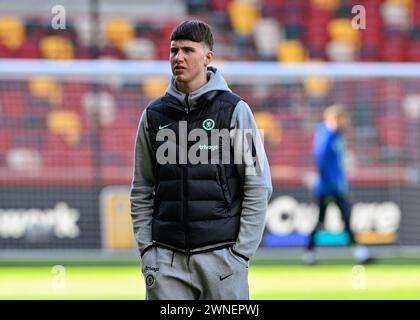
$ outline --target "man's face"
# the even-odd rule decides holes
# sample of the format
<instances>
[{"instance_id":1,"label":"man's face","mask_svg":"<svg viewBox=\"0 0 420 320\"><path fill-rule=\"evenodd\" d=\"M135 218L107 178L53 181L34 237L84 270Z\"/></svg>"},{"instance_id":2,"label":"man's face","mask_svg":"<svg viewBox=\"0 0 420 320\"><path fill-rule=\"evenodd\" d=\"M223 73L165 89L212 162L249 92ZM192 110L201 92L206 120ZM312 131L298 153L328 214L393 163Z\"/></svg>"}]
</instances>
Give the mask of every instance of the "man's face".
<instances>
[{"instance_id":1,"label":"man's face","mask_svg":"<svg viewBox=\"0 0 420 320\"><path fill-rule=\"evenodd\" d=\"M212 53L206 46L201 43L188 40L175 40L171 41L170 56L171 69L176 81L188 83L194 80L202 74L205 73L206 65L210 63Z\"/></svg>"},{"instance_id":2,"label":"man's face","mask_svg":"<svg viewBox=\"0 0 420 320\"><path fill-rule=\"evenodd\" d=\"M342 114L336 116L337 129L341 131L345 131L348 126L348 119L346 115Z\"/></svg>"}]
</instances>

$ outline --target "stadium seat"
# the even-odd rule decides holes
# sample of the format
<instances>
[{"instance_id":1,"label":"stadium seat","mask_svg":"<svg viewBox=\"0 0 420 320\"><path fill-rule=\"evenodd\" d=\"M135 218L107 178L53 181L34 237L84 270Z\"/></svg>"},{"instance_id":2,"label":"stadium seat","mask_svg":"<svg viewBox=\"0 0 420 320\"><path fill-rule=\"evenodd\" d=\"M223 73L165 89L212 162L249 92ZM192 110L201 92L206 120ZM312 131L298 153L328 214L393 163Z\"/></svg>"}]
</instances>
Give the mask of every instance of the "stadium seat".
<instances>
[{"instance_id":1,"label":"stadium seat","mask_svg":"<svg viewBox=\"0 0 420 320\"><path fill-rule=\"evenodd\" d=\"M399 2L393 1L387 1L382 4L380 8L382 17L384 22L384 26L400 30L408 30L410 26L411 21L410 16L410 12L407 6Z\"/></svg>"},{"instance_id":2,"label":"stadium seat","mask_svg":"<svg viewBox=\"0 0 420 320\"><path fill-rule=\"evenodd\" d=\"M163 95L166 90L168 86L168 80L164 78L147 78L143 85L143 90L147 98L151 100Z\"/></svg>"},{"instance_id":3,"label":"stadium seat","mask_svg":"<svg viewBox=\"0 0 420 320\"><path fill-rule=\"evenodd\" d=\"M254 113L256 123L258 129L264 129L264 138L268 140L272 148L276 148L281 140L282 139L281 135L282 135L281 125L277 118L271 112L265 111L259 111Z\"/></svg>"},{"instance_id":4,"label":"stadium seat","mask_svg":"<svg viewBox=\"0 0 420 320\"><path fill-rule=\"evenodd\" d=\"M413 24L418 25L420 25L420 5L418 4L416 4L416 5L412 11L412 19Z\"/></svg>"},{"instance_id":5,"label":"stadium seat","mask_svg":"<svg viewBox=\"0 0 420 320\"><path fill-rule=\"evenodd\" d=\"M139 111L139 105L142 105L143 101L141 93L139 90L140 84L135 84L135 88L129 89L126 90L122 89L115 93L114 98L115 96L115 102L118 107L118 109L128 109L132 110L133 114L137 114ZM147 105L147 104L146 100L144 103Z\"/></svg>"},{"instance_id":6,"label":"stadium seat","mask_svg":"<svg viewBox=\"0 0 420 320\"><path fill-rule=\"evenodd\" d=\"M281 62L285 63L304 62L307 58L307 54L305 50L304 46L302 42L298 40L286 40L279 43L277 49L277 60Z\"/></svg>"},{"instance_id":7,"label":"stadium seat","mask_svg":"<svg viewBox=\"0 0 420 320\"><path fill-rule=\"evenodd\" d=\"M42 20L41 18L37 17L32 18L28 17L26 17L21 21L24 23L27 35L27 38L30 39L38 40L43 36L47 34L45 28L45 24Z\"/></svg>"},{"instance_id":8,"label":"stadium seat","mask_svg":"<svg viewBox=\"0 0 420 320\"><path fill-rule=\"evenodd\" d=\"M7 48L13 51L17 50L24 42L26 38L26 33L24 25L21 20L21 19L15 16L0 16L0 42L4 44Z\"/></svg>"},{"instance_id":9,"label":"stadium seat","mask_svg":"<svg viewBox=\"0 0 420 320\"><path fill-rule=\"evenodd\" d=\"M95 55L99 53L99 50L90 46L78 45L75 49L75 55L76 59L80 59L84 60L89 59L94 59Z\"/></svg>"},{"instance_id":10,"label":"stadium seat","mask_svg":"<svg viewBox=\"0 0 420 320\"><path fill-rule=\"evenodd\" d=\"M105 21L105 37L108 43L122 50L123 50L125 46L129 44L135 37L135 30L133 25L127 20L123 18L117 18L113 19Z\"/></svg>"},{"instance_id":11,"label":"stadium seat","mask_svg":"<svg viewBox=\"0 0 420 320\"><path fill-rule=\"evenodd\" d=\"M358 51L357 53L355 46L354 46L347 42L335 41L330 41L326 46L326 53L330 61L342 62L346 62L355 61L357 56Z\"/></svg>"},{"instance_id":12,"label":"stadium seat","mask_svg":"<svg viewBox=\"0 0 420 320\"><path fill-rule=\"evenodd\" d=\"M284 39L284 35L280 26L276 20L268 18L263 18L257 22L253 32L254 40L259 56L263 59L269 59L274 60L276 56L277 48L277 44Z\"/></svg>"},{"instance_id":13,"label":"stadium seat","mask_svg":"<svg viewBox=\"0 0 420 320\"><path fill-rule=\"evenodd\" d=\"M124 53L120 48L113 46L107 45L99 50L99 58L105 60L114 60L112 59L118 60L125 59L125 57Z\"/></svg>"},{"instance_id":14,"label":"stadium seat","mask_svg":"<svg viewBox=\"0 0 420 320\"><path fill-rule=\"evenodd\" d=\"M386 0L387 4L388 3L398 4L403 6L410 10L414 7L416 0Z\"/></svg>"},{"instance_id":15,"label":"stadium seat","mask_svg":"<svg viewBox=\"0 0 420 320\"><path fill-rule=\"evenodd\" d=\"M43 165L47 168L56 167L66 167L71 165L70 159L72 152L71 148L69 144L64 135L51 132L48 132L46 142L42 152Z\"/></svg>"},{"instance_id":16,"label":"stadium seat","mask_svg":"<svg viewBox=\"0 0 420 320\"><path fill-rule=\"evenodd\" d=\"M155 60L157 57L155 45L153 41L149 39L145 38L137 38L129 43L124 49L125 55L128 59L139 60Z\"/></svg>"},{"instance_id":17,"label":"stadium seat","mask_svg":"<svg viewBox=\"0 0 420 320\"><path fill-rule=\"evenodd\" d=\"M229 33L231 32L231 28L230 19L228 11L210 11L209 14L208 22L212 27L216 34L219 33Z\"/></svg>"},{"instance_id":18,"label":"stadium seat","mask_svg":"<svg viewBox=\"0 0 420 320\"><path fill-rule=\"evenodd\" d=\"M379 46L372 45L368 44L363 44L360 50L360 56L359 60L365 62L376 62L380 60L380 50Z\"/></svg>"},{"instance_id":19,"label":"stadium seat","mask_svg":"<svg viewBox=\"0 0 420 320\"><path fill-rule=\"evenodd\" d=\"M8 48L2 43L0 41L0 58L13 58L14 56L13 51L12 51Z\"/></svg>"},{"instance_id":20,"label":"stadium seat","mask_svg":"<svg viewBox=\"0 0 420 320\"><path fill-rule=\"evenodd\" d=\"M235 0L228 4L228 9L231 22L234 31L240 35L251 35L257 22L260 18L260 14L257 9L255 5L247 2L243 2Z\"/></svg>"},{"instance_id":21,"label":"stadium seat","mask_svg":"<svg viewBox=\"0 0 420 320\"><path fill-rule=\"evenodd\" d=\"M186 3L188 9L188 13L191 15L196 16L200 14L208 12L210 7L210 0L187 0Z\"/></svg>"},{"instance_id":22,"label":"stadium seat","mask_svg":"<svg viewBox=\"0 0 420 320\"><path fill-rule=\"evenodd\" d=\"M58 59L69 60L74 58L74 52L73 45L70 40L64 37L52 35L50 36L46 36L41 39L39 45L42 57L49 59Z\"/></svg>"},{"instance_id":23,"label":"stadium seat","mask_svg":"<svg viewBox=\"0 0 420 320\"><path fill-rule=\"evenodd\" d=\"M226 12L228 8L228 2L229 4L230 0L212 0L211 3L211 8L216 11L221 11Z\"/></svg>"},{"instance_id":24,"label":"stadium seat","mask_svg":"<svg viewBox=\"0 0 420 320\"><path fill-rule=\"evenodd\" d=\"M12 146L12 142L11 144L12 139L12 135L11 131L13 131L9 128L2 128L2 130L0 130L0 153L5 154Z\"/></svg>"},{"instance_id":25,"label":"stadium seat","mask_svg":"<svg viewBox=\"0 0 420 320\"><path fill-rule=\"evenodd\" d=\"M373 21L369 21L369 24L367 29L363 30L362 35L363 45L375 46L378 47L382 45L384 41L384 35L382 31L382 26L380 25L375 25L374 26Z\"/></svg>"},{"instance_id":26,"label":"stadium seat","mask_svg":"<svg viewBox=\"0 0 420 320\"><path fill-rule=\"evenodd\" d=\"M328 33L333 41L343 42L348 43L355 46L360 44L360 32L352 27L352 21L349 19L334 19L329 22L327 27Z\"/></svg>"},{"instance_id":27,"label":"stadium seat","mask_svg":"<svg viewBox=\"0 0 420 320\"><path fill-rule=\"evenodd\" d=\"M79 46L88 46L92 45L92 23L88 20L90 19L82 18L77 18L74 22L76 35L77 37L77 42ZM101 46L105 44L105 37L102 33L98 32L97 36L97 40ZM101 27L97 27L98 30Z\"/></svg>"},{"instance_id":28,"label":"stadium seat","mask_svg":"<svg viewBox=\"0 0 420 320\"><path fill-rule=\"evenodd\" d=\"M102 126L108 126L113 124L115 120L116 112L116 105L115 100L112 94L106 91L94 92L89 91L84 94L82 98L82 105L87 115L91 116L95 114L99 115L99 119Z\"/></svg>"},{"instance_id":29,"label":"stadium seat","mask_svg":"<svg viewBox=\"0 0 420 320\"><path fill-rule=\"evenodd\" d=\"M325 51L325 46L322 44L314 44L308 43L307 46L308 57L308 61L313 61L311 62L318 61L323 61L327 60L327 59Z\"/></svg>"},{"instance_id":30,"label":"stadium seat","mask_svg":"<svg viewBox=\"0 0 420 320\"><path fill-rule=\"evenodd\" d=\"M329 57L327 51L351 51L341 45L327 45L331 40L355 44L353 60L372 61L379 59L386 61L400 61L399 54L387 49L389 53L381 54L382 47L388 39L410 34L414 38L420 38L416 25L420 25L420 6L415 0L339 0L312 0L308 1L266 0L260 4L254 0L216 0L199 3L194 0L188 4L195 8L208 8L208 12L201 12L200 15L211 23L215 31L217 58L223 60L276 60L277 48L272 45L285 38L289 40L296 39L301 40L309 58L318 60L353 61L346 58L338 59ZM16 16L5 16L0 19L0 58L38 58L42 57L65 59L72 57L79 59L93 59L98 57L104 59L168 59L170 42L166 41L179 19L164 20L158 24L143 18L132 22L124 18L105 19L101 22L103 31L97 38L100 49L97 56L91 46L91 24L88 18L80 17L68 20L69 30L57 32L48 27L48 23L41 18L33 17L22 19ZM362 31L354 30L351 26L351 7L356 4L364 5L367 15L367 29ZM14 49L6 46L1 35L6 27L22 35L10 38L17 43L22 39L20 46ZM407 43L406 61L416 61L415 45ZM49 37L59 37L67 39L66 44L45 45L44 40ZM282 25L275 30L272 26L267 28L264 22L267 18L271 25ZM270 44L269 37L275 38ZM47 57L45 51L51 52ZM276 39L280 32L280 40ZM74 48L62 49L69 46Z\"/></svg>"},{"instance_id":31,"label":"stadium seat","mask_svg":"<svg viewBox=\"0 0 420 320\"><path fill-rule=\"evenodd\" d=\"M78 115L72 111L68 110L54 110L47 116L47 126L51 133L62 135L67 143L70 145L73 145L78 143L80 139L82 129L80 119Z\"/></svg>"},{"instance_id":32,"label":"stadium seat","mask_svg":"<svg viewBox=\"0 0 420 320\"><path fill-rule=\"evenodd\" d=\"M333 11L336 10L340 2L340 0L311 0L310 3L311 6L316 9L323 10Z\"/></svg>"},{"instance_id":33,"label":"stadium seat","mask_svg":"<svg viewBox=\"0 0 420 320\"><path fill-rule=\"evenodd\" d=\"M394 159L400 156L401 148L403 148L405 140L405 127L406 127L404 118L398 114L390 114L386 115L378 116L377 123L377 127L379 131L380 143L384 145L384 150L386 159L390 158Z\"/></svg>"},{"instance_id":34,"label":"stadium seat","mask_svg":"<svg viewBox=\"0 0 420 320\"><path fill-rule=\"evenodd\" d=\"M330 82L328 78L327 77L315 76L309 76L311 77L306 77L303 82L303 84L306 94L313 96L323 96L327 95L330 87Z\"/></svg>"},{"instance_id":35,"label":"stadium seat","mask_svg":"<svg viewBox=\"0 0 420 320\"><path fill-rule=\"evenodd\" d=\"M131 166L133 159L134 139L138 124L139 116L133 117L133 111L129 109L121 110L116 115L116 120L113 125L101 128L101 136L103 156L106 157L106 165Z\"/></svg>"},{"instance_id":36,"label":"stadium seat","mask_svg":"<svg viewBox=\"0 0 420 320\"><path fill-rule=\"evenodd\" d=\"M85 111L82 106L82 98L86 92L88 92L93 86L89 83L70 81L62 81L61 84L63 95L63 97L61 105L64 109L68 109L73 111L81 115L87 116L86 115Z\"/></svg>"},{"instance_id":37,"label":"stadium seat","mask_svg":"<svg viewBox=\"0 0 420 320\"><path fill-rule=\"evenodd\" d=\"M311 157L307 157L307 150L310 150L310 144L312 140L308 135L303 133L298 127L293 129L285 130L282 131L282 138L280 144L278 148L279 152L277 159L278 163L285 165L300 166L304 163L306 158L312 161Z\"/></svg>"},{"instance_id":38,"label":"stadium seat","mask_svg":"<svg viewBox=\"0 0 420 320\"><path fill-rule=\"evenodd\" d=\"M103 149L105 150L127 155L133 150L134 146L134 137L136 132L136 128L130 127L131 128L119 127L117 131L116 129L111 127L109 128L101 128L101 137L103 144Z\"/></svg>"},{"instance_id":39,"label":"stadium seat","mask_svg":"<svg viewBox=\"0 0 420 320\"><path fill-rule=\"evenodd\" d=\"M8 167L12 170L17 171L30 171L39 170L42 166L42 159L40 154L38 150L27 148L12 148L7 153L7 159L6 157Z\"/></svg>"},{"instance_id":40,"label":"stadium seat","mask_svg":"<svg viewBox=\"0 0 420 320\"><path fill-rule=\"evenodd\" d=\"M170 52L170 42L165 39L161 38L156 41L157 55L158 59L161 60L166 60L166 62L169 58Z\"/></svg>"},{"instance_id":41,"label":"stadium seat","mask_svg":"<svg viewBox=\"0 0 420 320\"><path fill-rule=\"evenodd\" d=\"M262 3L261 10L261 16L265 18L270 18L274 19L280 23L283 23L284 19L284 12L283 8L284 4L280 3L274 3L270 4L265 1Z\"/></svg>"},{"instance_id":42,"label":"stadium seat","mask_svg":"<svg viewBox=\"0 0 420 320\"><path fill-rule=\"evenodd\" d=\"M95 155L94 151L90 148L84 147L86 148L76 148L72 149L70 156L71 165L74 166L85 168L92 168L95 163Z\"/></svg>"},{"instance_id":43,"label":"stadium seat","mask_svg":"<svg viewBox=\"0 0 420 320\"><path fill-rule=\"evenodd\" d=\"M53 79L48 77L34 77L29 80L29 89L31 94L35 97L46 98L52 106L56 106L61 105L62 101L62 89L60 84Z\"/></svg>"},{"instance_id":44,"label":"stadium seat","mask_svg":"<svg viewBox=\"0 0 420 320\"><path fill-rule=\"evenodd\" d=\"M382 61L393 62L402 62L407 61L407 55L408 53L406 49L407 45L407 41L403 39L392 39L383 43L383 45L380 52L381 52Z\"/></svg>"},{"instance_id":45,"label":"stadium seat","mask_svg":"<svg viewBox=\"0 0 420 320\"><path fill-rule=\"evenodd\" d=\"M420 62L420 39L419 39L411 41L408 45L407 52L407 60L411 62Z\"/></svg>"},{"instance_id":46,"label":"stadium seat","mask_svg":"<svg viewBox=\"0 0 420 320\"><path fill-rule=\"evenodd\" d=\"M43 127L44 123L40 126L32 127L24 127L14 128L10 131L12 132L11 141L14 148L28 148L38 150L42 149L44 142L46 129Z\"/></svg>"},{"instance_id":47,"label":"stadium seat","mask_svg":"<svg viewBox=\"0 0 420 320\"><path fill-rule=\"evenodd\" d=\"M38 41L35 39L27 39L22 45L15 53L14 56L15 58L34 59L40 59L41 57L41 53L39 48Z\"/></svg>"},{"instance_id":48,"label":"stadium seat","mask_svg":"<svg viewBox=\"0 0 420 320\"><path fill-rule=\"evenodd\" d=\"M411 35L411 36L414 41L416 40L420 40L420 24L416 23L418 24L414 24L412 28Z\"/></svg>"},{"instance_id":49,"label":"stadium seat","mask_svg":"<svg viewBox=\"0 0 420 320\"><path fill-rule=\"evenodd\" d=\"M19 88L12 85L10 88L0 90L0 118L7 118L12 117L18 119L22 119L25 114L25 106L27 101L27 97L24 91Z\"/></svg>"},{"instance_id":50,"label":"stadium seat","mask_svg":"<svg viewBox=\"0 0 420 320\"><path fill-rule=\"evenodd\" d=\"M418 121L420 120L420 94L416 93L414 94L407 94L407 95L403 97L402 103L404 114L406 118Z\"/></svg>"},{"instance_id":51,"label":"stadium seat","mask_svg":"<svg viewBox=\"0 0 420 320\"><path fill-rule=\"evenodd\" d=\"M294 23L289 22L285 22L283 29L284 29L285 37L287 39L294 39L301 40L303 37L304 32L303 28L303 24L294 22Z\"/></svg>"}]
</instances>

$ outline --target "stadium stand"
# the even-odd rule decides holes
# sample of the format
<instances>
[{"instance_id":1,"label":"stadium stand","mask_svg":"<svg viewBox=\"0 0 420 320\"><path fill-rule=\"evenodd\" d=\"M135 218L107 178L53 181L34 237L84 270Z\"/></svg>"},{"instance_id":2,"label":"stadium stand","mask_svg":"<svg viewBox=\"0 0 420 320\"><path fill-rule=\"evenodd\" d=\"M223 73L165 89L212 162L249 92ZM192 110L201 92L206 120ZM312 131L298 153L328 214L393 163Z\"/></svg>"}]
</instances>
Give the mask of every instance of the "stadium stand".
<instances>
[{"instance_id":1,"label":"stadium stand","mask_svg":"<svg viewBox=\"0 0 420 320\"><path fill-rule=\"evenodd\" d=\"M203 19L210 22L215 29L217 59L222 61L243 60L279 61L285 63L312 61L386 61L391 62L420 61L420 5L419 1L373 0L319 0L303 1L299 0L231 1L223 0L189 1L184 1L187 17ZM37 156L41 167L76 164L93 167L97 131L93 119L98 115L100 130L102 165L131 167L133 138L138 119L133 118L147 102L164 92L167 84L165 79L152 78L142 83L121 83L114 86L100 84L96 86L86 82L73 82L40 77L22 81L0 81L0 96L2 127L0 134L0 165L5 166L8 158L19 159L22 155L15 149L30 148L42 151ZM383 79L367 83L335 82L325 78L307 78L301 85L281 84L262 93L250 86L234 86L234 90L243 96L255 110L257 119L269 130L270 160L273 164L308 165L308 157L302 156L302 150L309 150L310 131L318 119L316 115L322 106L332 101L344 102L354 113L353 121L356 126L353 130L352 147L356 150L373 150L367 154L362 152L361 162L373 165L401 156L406 140L403 132L418 119L414 117L409 119L401 112L393 112L392 101L407 98L407 110L413 110L414 80L407 86ZM43 18L35 17L8 15L0 17L0 58L88 59L167 60L170 33L180 19L151 20L146 17L136 19L117 16L104 18L100 26L101 33L96 39L98 47L94 46L89 18L84 17L69 18L67 30L53 30ZM368 14L367 20L368 28L362 31L352 28L351 5L363 4ZM380 102L388 105L389 112L378 113ZM418 153L411 151L411 156L418 159ZM380 152L378 145L385 145L384 151ZM370 97L381 97L378 101Z\"/></svg>"},{"instance_id":2,"label":"stadium stand","mask_svg":"<svg viewBox=\"0 0 420 320\"><path fill-rule=\"evenodd\" d=\"M199 1L187 0L186 5L190 18L201 18L211 23L216 30L216 37L224 44L231 42L236 48L233 53L223 49L217 54L220 60L243 60L249 58L265 60L277 60L274 48L285 46L285 51L295 50L287 48L290 40L300 41L303 49L311 60L336 61L339 55L349 52L345 61L417 61L420 33L420 3L413 1L379 0L370 1L332 0L293 1L289 0L243 1ZM12 16L2 16L0 20L0 56L12 58L68 58L85 59L94 58L88 53L91 44L90 34L91 28L87 19L77 19L69 22L70 27L66 35L67 41L57 37L58 32L51 29L47 23L41 19ZM106 19L101 25L101 57L106 58L129 59L150 58L167 59L167 37L178 20L157 22L149 19L134 20L117 16ZM351 5L362 5L366 7L368 27L361 32L352 27ZM244 45L250 52L244 54L241 50Z\"/></svg>"}]
</instances>

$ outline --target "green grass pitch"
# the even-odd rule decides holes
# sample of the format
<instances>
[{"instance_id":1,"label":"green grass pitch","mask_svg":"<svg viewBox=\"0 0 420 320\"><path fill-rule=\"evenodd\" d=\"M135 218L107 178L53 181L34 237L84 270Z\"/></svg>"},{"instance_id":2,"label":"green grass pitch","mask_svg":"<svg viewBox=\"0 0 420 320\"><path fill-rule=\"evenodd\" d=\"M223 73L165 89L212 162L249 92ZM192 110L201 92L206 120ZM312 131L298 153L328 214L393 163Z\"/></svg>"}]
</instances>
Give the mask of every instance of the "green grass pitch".
<instances>
[{"instance_id":1,"label":"green grass pitch","mask_svg":"<svg viewBox=\"0 0 420 320\"><path fill-rule=\"evenodd\" d=\"M387 265L381 264L367 265L362 274L354 271L352 263L337 265L328 265L324 264L309 267L296 264L294 265L287 264L267 265L254 264L250 266L249 277L251 299L395 299L420 299L420 264L401 264ZM38 266L28 266L6 265L0 266L0 299L144 299L145 287L139 267L134 265L77 265L71 264L65 267L65 278L58 279L51 266L42 265Z\"/></svg>"}]
</instances>

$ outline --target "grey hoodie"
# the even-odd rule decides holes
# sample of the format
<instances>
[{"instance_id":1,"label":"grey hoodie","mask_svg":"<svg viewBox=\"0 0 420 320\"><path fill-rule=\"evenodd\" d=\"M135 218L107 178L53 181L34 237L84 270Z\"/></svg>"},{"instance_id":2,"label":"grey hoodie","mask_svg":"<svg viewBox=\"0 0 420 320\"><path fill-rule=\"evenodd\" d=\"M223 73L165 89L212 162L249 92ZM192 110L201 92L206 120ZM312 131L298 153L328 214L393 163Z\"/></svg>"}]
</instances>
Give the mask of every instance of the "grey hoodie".
<instances>
[{"instance_id":1,"label":"grey hoodie","mask_svg":"<svg viewBox=\"0 0 420 320\"><path fill-rule=\"evenodd\" d=\"M246 257L251 258L259 246L264 230L267 205L272 193L272 185L269 165L260 137L256 135L255 143L257 150L262 151L260 155L262 165L260 174L249 174L243 159L242 164L237 164L237 169L244 182L244 195L241 214L239 235L233 249ZM153 163L154 154L151 145L147 128L147 122L146 109L142 114L138 128L135 148L134 171L130 195L131 205L131 214L134 231L140 252L152 243L151 225L152 219L154 195L153 191L155 182ZM233 148L241 142L241 130L246 129L258 130L251 110L247 103L240 100L233 113L231 123L231 144ZM219 71L212 67L208 67L208 83L193 92L189 93L188 102L191 110L200 107L197 103L199 97L209 91L220 90L232 92ZM185 100L186 94L177 90L175 80L173 77L166 92L182 102L183 107L187 108Z\"/></svg>"}]
</instances>

